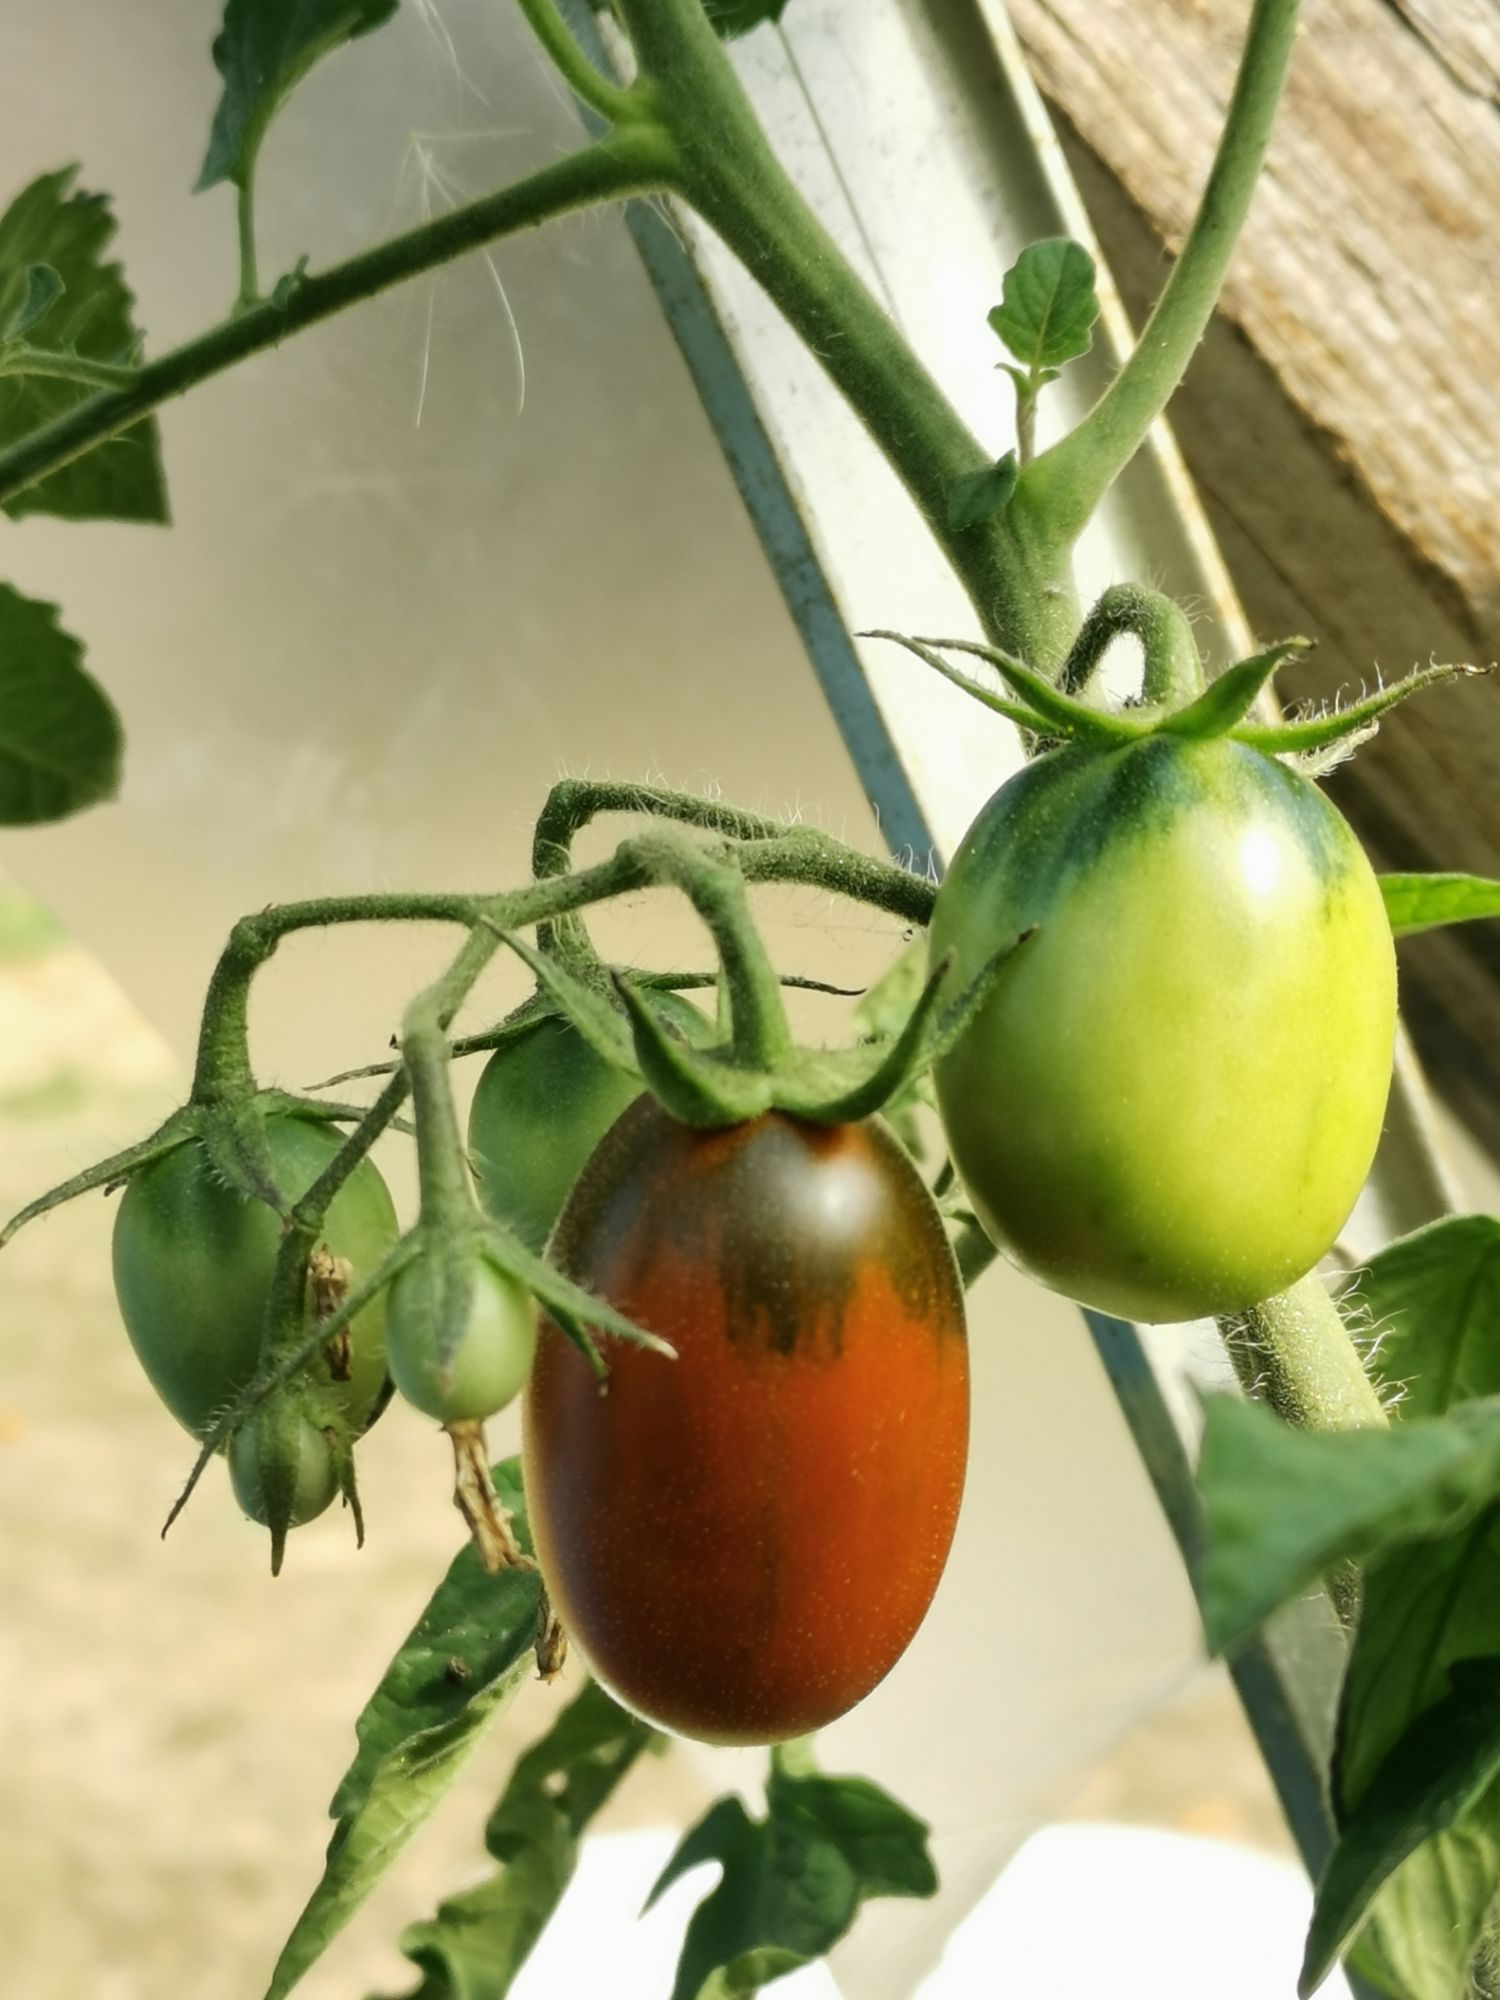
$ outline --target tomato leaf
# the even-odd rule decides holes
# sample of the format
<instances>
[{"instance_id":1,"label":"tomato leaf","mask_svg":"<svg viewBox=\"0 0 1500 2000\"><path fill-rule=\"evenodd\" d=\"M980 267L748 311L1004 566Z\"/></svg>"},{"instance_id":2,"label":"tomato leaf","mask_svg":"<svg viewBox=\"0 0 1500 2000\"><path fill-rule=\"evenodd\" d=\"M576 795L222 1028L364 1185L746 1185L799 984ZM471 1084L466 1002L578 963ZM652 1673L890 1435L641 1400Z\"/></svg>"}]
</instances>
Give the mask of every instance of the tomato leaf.
<instances>
[{"instance_id":1,"label":"tomato leaf","mask_svg":"<svg viewBox=\"0 0 1500 2000\"><path fill-rule=\"evenodd\" d=\"M77 167L70 166L30 182L0 218L0 323L8 340L27 335L47 350L112 363L129 363L140 346L132 296L118 265L104 260L116 226L107 197L74 189ZM28 487L3 504L12 518L43 513L70 519L109 519L161 523L169 517L156 423L149 417ZM94 393L87 385L50 376L9 372L0 376L0 448L16 442Z\"/></svg>"},{"instance_id":2,"label":"tomato leaf","mask_svg":"<svg viewBox=\"0 0 1500 2000\"><path fill-rule=\"evenodd\" d=\"M1350 1839L1370 1814L1381 1773L1398 1750L1451 1702L1450 1676L1465 1660L1500 1656L1500 1507L1490 1506L1454 1535L1389 1553L1370 1567L1340 1707L1334 1786L1335 1810ZM1433 1418L1500 1392L1500 1345L1492 1337L1500 1302L1500 1223L1487 1216L1449 1217L1386 1247L1372 1259L1353 1293L1377 1338L1383 1375L1404 1386L1403 1419ZM1374 1902L1375 1920L1357 1938L1350 1962L1399 2000L1441 2000L1468 1992L1469 1966L1500 1885L1500 1784L1479 1746L1470 1745L1468 1767L1455 1751L1452 1776L1472 1786L1467 1808L1396 1867Z\"/></svg>"},{"instance_id":3,"label":"tomato leaf","mask_svg":"<svg viewBox=\"0 0 1500 2000\"><path fill-rule=\"evenodd\" d=\"M1461 1819L1500 1773L1500 1658L1455 1661L1446 1671L1447 1691L1403 1732L1376 1767L1356 1808L1349 1813L1320 1878L1299 1989L1305 2000L1332 1970L1340 1953L1368 1915L1382 1884L1423 1844Z\"/></svg>"},{"instance_id":4,"label":"tomato leaf","mask_svg":"<svg viewBox=\"0 0 1500 2000\"><path fill-rule=\"evenodd\" d=\"M55 821L114 796L118 784L122 738L118 716L105 694L82 667L82 644L58 624L58 607L26 596L0 583L0 825L24 825Z\"/></svg>"},{"instance_id":5,"label":"tomato leaf","mask_svg":"<svg viewBox=\"0 0 1500 2000\"><path fill-rule=\"evenodd\" d=\"M502 2000L552 1915L574 1873L584 1830L641 1754L665 1742L657 1732L622 1709L593 1682L561 1713L551 1730L518 1760L510 1781L486 1827L485 1846L498 1865L492 1876L441 1905L434 1919L408 1927L401 1939L401 1949L424 1974L419 2000Z\"/></svg>"},{"instance_id":6,"label":"tomato leaf","mask_svg":"<svg viewBox=\"0 0 1500 2000\"><path fill-rule=\"evenodd\" d=\"M1384 874L1378 878L1393 932L1399 938L1444 925L1500 915L1500 881L1463 873Z\"/></svg>"},{"instance_id":7,"label":"tomato leaf","mask_svg":"<svg viewBox=\"0 0 1500 2000\"><path fill-rule=\"evenodd\" d=\"M737 38L763 22L779 22L790 0L705 0L706 11L720 39L728 41Z\"/></svg>"},{"instance_id":8,"label":"tomato leaf","mask_svg":"<svg viewBox=\"0 0 1500 2000\"><path fill-rule=\"evenodd\" d=\"M1500 1219L1478 1214L1443 1218L1385 1247L1369 1261L1347 1296L1375 1337L1382 1378L1402 1387L1402 1418L1441 1416L1456 1405L1500 1394Z\"/></svg>"},{"instance_id":9,"label":"tomato leaf","mask_svg":"<svg viewBox=\"0 0 1500 2000\"><path fill-rule=\"evenodd\" d=\"M1028 371L1028 389L1041 372L1086 354L1092 345L1092 329L1099 313L1094 261L1084 246L1064 237L1030 244L1003 277L1002 303L991 311L987 321L1004 345Z\"/></svg>"},{"instance_id":10,"label":"tomato leaf","mask_svg":"<svg viewBox=\"0 0 1500 2000\"><path fill-rule=\"evenodd\" d=\"M825 1954L850 1927L863 1900L876 1896L931 1897L938 1885L923 1823L874 1784L862 1779L791 1771L777 1758L767 1787L767 1818L755 1821L737 1799L719 1800L683 1840L651 1892L647 1907L688 1870L714 1860L722 1866L721 1880L697 1908L686 1933L671 2000L715 2000L755 1992L765 1983Z\"/></svg>"},{"instance_id":11,"label":"tomato leaf","mask_svg":"<svg viewBox=\"0 0 1500 2000\"><path fill-rule=\"evenodd\" d=\"M211 130L209 144L196 187L199 192L227 180L244 187L253 176L258 149L274 116L291 91L322 57L381 26L395 14L398 0L226 0L222 26L211 53L225 84Z\"/></svg>"},{"instance_id":12,"label":"tomato leaf","mask_svg":"<svg viewBox=\"0 0 1500 2000\"><path fill-rule=\"evenodd\" d=\"M1010 501L1019 477L1019 462L1015 450L1005 454L995 465L961 478L949 489L946 498L946 513L949 527L956 532L964 531L1002 512Z\"/></svg>"},{"instance_id":13,"label":"tomato leaf","mask_svg":"<svg viewBox=\"0 0 1500 2000\"><path fill-rule=\"evenodd\" d=\"M358 1750L329 1807L336 1821L323 1876L282 1949L265 2000L282 2000L320 1957L450 1787L464 1761L517 1688L531 1662L540 1586L535 1572L485 1573L472 1546L466 1546L454 1561L421 1617L398 1651L356 1724ZM495 1486L523 1545L529 1546L518 1460L495 1467Z\"/></svg>"},{"instance_id":14,"label":"tomato leaf","mask_svg":"<svg viewBox=\"0 0 1500 2000\"><path fill-rule=\"evenodd\" d=\"M1209 1647L1216 1653L1236 1646L1278 1606L1310 1586L1344 1559L1365 1559L1412 1542L1432 1543L1467 1522L1500 1490L1500 1396L1475 1402L1440 1418L1413 1420L1389 1429L1316 1434L1294 1430L1263 1408L1230 1396L1208 1397L1199 1478L1205 1505L1206 1544L1199 1575L1199 1595Z\"/></svg>"}]
</instances>

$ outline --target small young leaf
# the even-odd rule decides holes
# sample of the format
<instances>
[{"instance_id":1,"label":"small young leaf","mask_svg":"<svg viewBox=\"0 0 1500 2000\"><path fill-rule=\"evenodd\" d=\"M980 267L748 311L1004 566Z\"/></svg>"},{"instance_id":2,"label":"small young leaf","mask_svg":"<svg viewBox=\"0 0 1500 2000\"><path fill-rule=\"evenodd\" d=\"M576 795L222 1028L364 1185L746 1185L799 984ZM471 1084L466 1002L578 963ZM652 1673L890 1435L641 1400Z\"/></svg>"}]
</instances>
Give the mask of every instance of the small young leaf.
<instances>
[{"instance_id":1,"label":"small young leaf","mask_svg":"<svg viewBox=\"0 0 1500 2000\"><path fill-rule=\"evenodd\" d=\"M82 668L82 645L60 626L56 606L25 597L8 585L0 584L0 825L26 825L58 820L113 796L118 784L122 737L117 714L99 686Z\"/></svg>"},{"instance_id":2,"label":"small young leaf","mask_svg":"<svg viewBox=\"0 0 1500 2000\"><path fill-rule=\"evenodd\" d=\"M225 82L196 189L201 192L227 179L243 187L252 177L259 146L280 105L318 60L346 43L378 28L395 14L398 0L226 0L221 29L212 46L213 61Z\"/></svg>"},{"instance_id":3,"label":"small young leaf","mask_svg":"<svg viewBox=\"0 0 1500 2000\"><path fill-rule=\"evenodd\" d=\"M0 217L0 321L13 331L41 326L47 348L113 364L129 362L140 346L132 295L117 264L103 261L116 227L107 197L73 189L77 167L68 167L32 181ZM11 518L44 513L71 519L108 519L160 523L169 519L156 422L148 417L4 502ZM0 376L0 447L14 443L94 393L88 386L55 377L19 373Z\"/></svg>"},{"instance_id":4,"label":"small young leaf","mask_svg":"<svg viewBox=\"0 0 1500 2000\"><path fill-rule=\"evenodd\" d=\"M720 1800L684 1839L652 1891L651 1902L686 1871L711 1860L722 1864L721 1880L695 1911L686 1934L671 2000L694 2000L753 1993L764 1983L825 1954L847 1932L864 1900L876 1896L929 1897L938 1887L924 1823L867 1780L790 1772L777 1762L768 1783L766 1820L756 1822L735 1799Z\"/></svg>"},{"instance_id":5,"label":"small young leaf","mask_svg":"<svg viewBox=\"0 0 1500 2000\"><path fill-rule=\"evenodd\" d=\"M265 2000L283 2000L319 1958L451 1786L463 1761L515 1691L531 1662L540 1588L536 1572L485 1573L470 1545L454 1561L420 1619L397 1653L356 1724L358 1751L329 1808L338 1823L330 1843L324 1875L288 1938L274 1970ZM495 1486L521 1541L529 1548L517 1460L495 1468Z\"/></svg>"},{"instance_id":6,"label":"small young leaf","mask_svg":"<svg viewBox=\"0 0 1500 2000\"><path fill-rule=\"evenodd\" d=\"M545 1736L519 1759L510 1781L486 1827L485 1845L498 1866L494 1873L464 1893L443 1903L433 1919L408 1927L400 1941L402 1950L424 1974L419 2000L502 2000L552 1915L574 1873L584 1830L642 1753L664 1741L651 1727L624 1711L594 1683L588 1683Z\"/></svg>"},{"instance_id":7,"label":"small young leaf","mask_svg":"<svg viewBox=\"0 0 1500 2000\"><path fill-rule=\"evenodd\" d=\"M737 38L763 22L778 22L781 18L790 0L705 0L706 11L720 39L728 41Z\"/></svg>"},{"instance_id":8,"label":"small young leaf","mask_svg":"<svg viewBox=\"0 0 1500 2000\"><path fill-rule=\"evenodd\" d=\"M1440 1540L1500 1493L1500 1397L1475 1402L1441 1419L1415 1420L1389 1429L1316 1434L1293 1429L1262 1407L1226 1395L1208 1398L1199 1479L1205 1505L1206 1547L1198 1584L1208 1644L1217 1653L1238 1644L1274 1610L1346 1559L1364 1559L1408 1542Z\"/></svg>"},{"instance_id":9,"label":"small young leaf","mask_svg":"<svg viewBox=\"0 0 1500 2000\"><path fill-rule=\"evenodd\" d=\"M1378 1765L1363 1796L1344 1824L1319 1880L1299 1991L1306 2000L1331 1972L1340 1953L1368 1915L1380 1888L1412 1853L1464 1817L1500 1772L1500 1659L1457 1660L1447 1671L1448 1690L1406 1729Z\"/></svg>"},{"instance_id":10,"label":"small young leaf","mask_svg":"<svg viewBox=\"0 0 1500 2000\"><path fill-rule=\"evenodd\" d=\"M1398 937L1413 935L1442 925L1500 916L1500 881L1463 873L1382 874L1379 879L1393 933Z\"/></svg>"},{"instance_id":11,"label":"small young leaf","mask_svg":"<svg viewBox=\"0 0 1500 2000\"><path fill-rule=\"evenodd\" d=\"M17 338L39 323L65 291L64 283L58 272L48 263L35 263L26 268L23 288L19 299L11 306L8 319L0 327L0 340Z\"/></svg>"},{"instance_id":12,"label":"small young leaf","mask_svg":"<svg viewBox=\"0 0 1500 2000\"><path fill-rule=\"evenodd\" d=\"M1016 452L1006 453L995 465L961 478L948 490L946 505L948 526L956 532L961 532L1003 511L1010 501L1019 477L1019 465Z\"/></svg>"},{"instance_id":13,"label":"small young leaf","mask_svg":"<svg viewBox=\"0 0 1500 2000\"><path fill-rule=\"evenodd\" d=\"M1002 303L988 314L990 327L1031 376L1044 369L1053 369L1090 351L1093 327L1099 313L1093 259L1085 248L1069 238L1045 239L1026 248L1004 277Z\"/></svg>"}]
</instances>

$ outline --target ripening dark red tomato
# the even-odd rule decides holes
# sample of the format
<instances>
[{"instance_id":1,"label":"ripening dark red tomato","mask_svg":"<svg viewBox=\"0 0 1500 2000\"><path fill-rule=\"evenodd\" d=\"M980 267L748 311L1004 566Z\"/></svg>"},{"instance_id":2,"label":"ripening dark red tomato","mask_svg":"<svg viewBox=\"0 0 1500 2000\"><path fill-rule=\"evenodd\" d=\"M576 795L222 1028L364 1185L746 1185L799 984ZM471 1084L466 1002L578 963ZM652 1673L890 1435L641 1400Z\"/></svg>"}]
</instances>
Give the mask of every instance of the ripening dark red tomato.
<instances>
[{"instance_id":1,"label":"ripening dark red tomato","mask_svg":"<svg viewBox=\"0 0 1500 2000\"><path fill-rule=\"evenodd\" d=\"M677 1347L677 1360L615 1342L603 1391L572 1343L545 1321L523 1406L526 1489L537 1551L555 1608L595 1674L625 1705L659 1726L714 1743L769 1743L822 1727L866 1695L898 1660L925 1615L947 1558L963 1486L968 1438L968 1360L961 1286L940 1217L910 1160L881 1123L818 1127L776 1112L720 1132L690 1130L643 1096L620 1118L587 1164L560 1217L549 1254L565 1273Z\"/></svg>"}]
</instances>

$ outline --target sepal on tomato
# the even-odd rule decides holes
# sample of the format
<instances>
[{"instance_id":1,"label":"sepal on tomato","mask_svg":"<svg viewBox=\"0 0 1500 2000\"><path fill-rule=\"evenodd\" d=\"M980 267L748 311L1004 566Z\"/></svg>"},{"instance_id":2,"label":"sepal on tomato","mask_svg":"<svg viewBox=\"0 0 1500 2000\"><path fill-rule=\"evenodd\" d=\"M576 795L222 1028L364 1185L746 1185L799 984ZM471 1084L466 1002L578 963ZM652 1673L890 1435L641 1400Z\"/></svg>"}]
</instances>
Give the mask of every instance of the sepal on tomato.
<instances>
[{"instance_id":1,"label":"sepal on tomato","mask_svg":"<svg viewBox=\"0 0 1500 2000\"><path fill-rule=\"evenodd\" d=\"M288 1532L323 1513L342 1489L347 1494L353 1486L352 1451L347 1429L331 1401L315 1393L291 1387L272 1394L229 1441L228 1460L233 1491L246 1516L270 1530L272 1575L280 1574Z\"/></svg>"}]
</instances>

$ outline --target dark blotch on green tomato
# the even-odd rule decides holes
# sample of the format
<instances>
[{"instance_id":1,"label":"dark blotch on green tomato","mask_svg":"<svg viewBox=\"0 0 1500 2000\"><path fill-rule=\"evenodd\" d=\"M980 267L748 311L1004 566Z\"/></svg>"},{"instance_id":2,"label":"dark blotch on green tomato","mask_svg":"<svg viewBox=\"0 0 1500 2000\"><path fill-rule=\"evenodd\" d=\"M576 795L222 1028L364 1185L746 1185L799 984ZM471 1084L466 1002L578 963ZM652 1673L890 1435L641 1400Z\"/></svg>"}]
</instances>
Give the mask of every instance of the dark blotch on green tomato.
<instances>
[{"instance_id":1,"label":"dark blotch on green tomato","mask_svg":"<svg viewBox=\"0 0 1500 2000\"><path fill-rule=\"evenodd\" d=\"M416 1408L444 1423L485 1420L510 1403L523 1387L532 1364L536 1343L535 1311L529 1294L515 1278L483 1261L477 1265L466 1330L445 1378L437 1359L437 1306L433 1287L434 1265L420 1258L399 1273L391 1286L387 1309L388 1360L392 1378L401 1395Z\"/></svg>"},{"instance_id":2,"label":"dark blotch on green tomato","mask_svg":"<svg viewBox=\"0 0 1500 2000\"><path fill-rule=\"evenodd\" d=\"M1348 1216L1374 1155L1389 1086L1395 1023L1395 954L1378 884L1352 831L1320 791L1282 765L1235 743L1154 738L1109 753L1069 748L1042 757L999 790L965 838L939 894L930 936L933 963L952 953L957 981L972 979L1001 945L1032 926L1037 928L964 1038L936 1067L937 1095L954 1159L987 1232L1015 1263L1054 1290L1127 1319L1177 1321L1241 1309L1281 1290L1323 1257Z\"/></svg>"},{"instance_id":3,"label":"dark blotch on green tomato","mask_svg":"<svg viewBox=\"0 0 1500 2000\"><path fill-rule=\"evenodd\" d=\"M122 1197L113 1234L114 1281L127 1332L151 1384L173 1415L196 1435L203 1435L256 1373L267 1297L281 1236L281 1221L266 1202L243 1197L224 1184L200 1144L190 1141L132 1176ZM397 1238L398 1224L390 1196L376 1167L362 1160L329 1207L322 1239L334 1254L349 1259L357 1279L372 1272ZM310 1372L355 1432L363 1428L379 1402L384 1382L384 1303L377 1298L352 1322L350 1376L339 1382L320 1358ZM265 1132L277 1184L289 1202L304 1194L342 1145L342 1134L327 1124L292 1116L276 1116L266 1121Z\"/></svg>"},{"instance_id":4,"label":"dark blotch on green tomato","mask_svg":"<svg viewBox=\"0 0 1500 2000\"><path fill-rule=\"evenodd\" d=\"M968 1434L968 1368L962 1294L941 1219L911 1162L881 1123L819 1127L775 1113L721 1132L690 1131L644 1096L614 1126L580 1177L556 1228L550 1255L567 1274L676 1347L676 1361L615 1341L605 1391L561 1332L545 1321L524 1409L525 1476L532 1530L553 1603L594 1673L625 1705L655 1724L705 1741L755 1743L785 1739L825 1725L861 1699L894 1666L925 1614L947 1558L963 1484Z\"/></svg>"}]
</instances>

